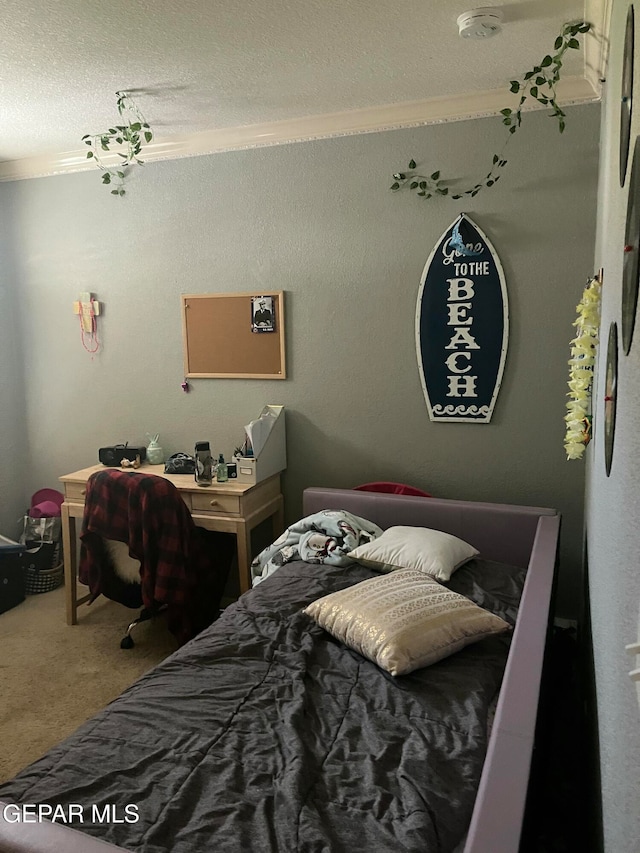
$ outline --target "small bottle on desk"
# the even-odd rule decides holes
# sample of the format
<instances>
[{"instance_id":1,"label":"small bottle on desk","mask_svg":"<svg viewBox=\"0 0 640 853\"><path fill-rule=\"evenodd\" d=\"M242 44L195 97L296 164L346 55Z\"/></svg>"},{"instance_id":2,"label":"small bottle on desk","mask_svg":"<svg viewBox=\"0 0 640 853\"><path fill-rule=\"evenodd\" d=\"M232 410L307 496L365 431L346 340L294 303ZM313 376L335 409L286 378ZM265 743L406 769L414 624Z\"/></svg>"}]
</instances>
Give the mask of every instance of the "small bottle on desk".
<instances>
[{"instance_id":1,"label":"small bottle on desk","mask_svg":"<svg viewBox=\"0 0 640 853\"><path fill-rule=\"evenodd\" d=\"M216 471L216 476L217 482L222 483L228 481L228 471L226 462L225 462L223 454L220 453Z\"/></svg>"}]
</instances>

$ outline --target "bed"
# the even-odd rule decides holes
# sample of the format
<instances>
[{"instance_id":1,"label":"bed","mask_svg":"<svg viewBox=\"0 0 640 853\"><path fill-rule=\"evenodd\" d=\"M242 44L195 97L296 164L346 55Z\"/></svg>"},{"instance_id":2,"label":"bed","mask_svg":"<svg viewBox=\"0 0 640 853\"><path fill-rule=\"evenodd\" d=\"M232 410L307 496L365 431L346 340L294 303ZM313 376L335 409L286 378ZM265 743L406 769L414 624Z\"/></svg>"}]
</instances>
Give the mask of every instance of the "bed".
<instances>
[{"instance_id":1,"label":"bed","mask_svg":"<svg viewBox=\"0 0 640 853\"><path fill-rule=\"evenodd\" d=\"M215 623L141 679L74 734L0 788L0 848L4 851L104 851L121 849L142 853L194 853L213 848L224 851L409 851L424 853L514 853L518 850L535 734L536 714L554 578L560 518L554 509L435 499L309 487L303 497L304 516L327 510L346 511L386 529L398 525L441 530L472 544L479 554L456 571L446 586L516 625L512 631L485 638L429 666L395 678L326 632L303 611L324 596L380 576L359 563L344 567L290 561L237 601Z\"/></svg>"}]
</instances>

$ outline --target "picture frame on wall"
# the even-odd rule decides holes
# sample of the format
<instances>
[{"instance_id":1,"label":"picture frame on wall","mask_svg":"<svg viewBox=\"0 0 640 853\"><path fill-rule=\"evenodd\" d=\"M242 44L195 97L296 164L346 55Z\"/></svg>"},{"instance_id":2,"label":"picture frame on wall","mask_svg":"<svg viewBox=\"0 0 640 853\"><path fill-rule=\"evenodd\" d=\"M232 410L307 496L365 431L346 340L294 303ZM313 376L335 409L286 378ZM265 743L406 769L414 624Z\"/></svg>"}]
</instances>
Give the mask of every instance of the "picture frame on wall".
<instances>
[{"instance_id":1,"label":"picture frame on wall","mask_svg":"<svg viewBox=\"0 0 640 853\"><path fill-rule=\"evenodd\" d=\"M620 186L623 187L625 183L630 142L632 111L633 77L634 73L634 8L632 4L628 8L626 23L622 71L620 110L620 137L619 160L619 172Z\"/></svg>"},{"instance_id":2,"label":"picture frame on wall","mask_svg":"<svg viewBox=\"0 0 640 853\"><path fill-rule=\"evenodd\" d=\"M611 322L609 330L606 360L605 379L604 414L603 432L604 436L604 457L606 476L610 475L612 465L615 433L618 375L618 330L616 322Z\"/></svg>"},{"instance_id":3,"label":"picture frame on wall","mask_svg":"<svg viewBox=\"0 0 640 853\"><path fill-rule=\"evenodd\" d=\"M628 355L632 344L638 300L638 295L640 268L640 135L635 141L629 185L624 241L624 248L622 278L621 332L623 352Z\"/></svg>"}]
</instances>

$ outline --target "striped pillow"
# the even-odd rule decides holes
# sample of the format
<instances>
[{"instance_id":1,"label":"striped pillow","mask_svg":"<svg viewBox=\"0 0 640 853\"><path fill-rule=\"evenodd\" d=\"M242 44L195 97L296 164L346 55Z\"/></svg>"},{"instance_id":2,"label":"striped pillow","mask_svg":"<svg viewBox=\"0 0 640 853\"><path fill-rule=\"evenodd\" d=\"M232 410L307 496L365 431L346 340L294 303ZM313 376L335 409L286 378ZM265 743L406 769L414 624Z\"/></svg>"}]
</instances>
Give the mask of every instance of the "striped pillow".
<instances>
[{"instance_id":1,"label":"striped pillow","mask_svg":"<svg viewBox=\"0 0 640 853\"><path fill-rule=\"evenodd\" d=\"M465 597L447 589L432 578L417 570L399 570L362 582L319 599L303 610L334 637L395 676L432 664L470 644L489 636L511 630L507 622L475 604Z\"/></svg>"}]
</instances>

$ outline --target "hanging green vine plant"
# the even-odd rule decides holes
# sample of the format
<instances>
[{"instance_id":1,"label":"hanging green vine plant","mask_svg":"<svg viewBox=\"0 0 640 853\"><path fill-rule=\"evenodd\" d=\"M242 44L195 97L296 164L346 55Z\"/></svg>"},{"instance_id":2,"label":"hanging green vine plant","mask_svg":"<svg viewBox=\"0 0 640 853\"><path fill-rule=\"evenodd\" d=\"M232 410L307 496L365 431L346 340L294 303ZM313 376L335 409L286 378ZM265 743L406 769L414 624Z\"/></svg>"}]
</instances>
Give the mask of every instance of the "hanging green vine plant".
<instances>
[{"instance_id":1,"label":"hanging green vine plant","mask_svg":"<svg viewBox=\"0 0 640 853\"><path fill-rule=\"evenodd\" d=\"M131 167L135 165L144 165L140 156L143 146L153 140L153 133L147 121L129 94L120 90L116 95L118 112L124 123L116 125L101 133L84 135L82 139L89 148L86 157L93 160L102 172L102 184L113 186L110 194L121 197L125 194L124 183ZM122 161L114 167L106 165L103 158L108 153L115 153Z\"/></svg>"},{"instance_id":2,"label":"hanging green vine plant","mask_svg":"<svg viewBox=\"0 0 640 853\"><path fill-rule=\"evenodd\" d=\"M586 34L592 25L583 21L578 23L565 23L554 43L554 55L548 54L538 64L524 74L521 80L510 80L510 92L520 96L517 108L505 108L500 111L503 123L509 131L501 152L493 155L491 167L484 178L469 188L451 193L447 181L441 177L440 169L426 175L418 173L416 161L411 159L405 172L393 173L393 183L390 188L394 192L404 189L408 189L424 199L448 195L455 200L467 196L475 197L484 187L492 187L499 181L502 171L507 164L504 152L513 135L518 131L522 123L522 109L528 99L533 99L548 109L550 117L557 120L560 134L565 130L565 113L557 103L556 88L561 76L564 55L569 50L576 50L580 48L579 34Z\"/></svg>"}]
</instances>

